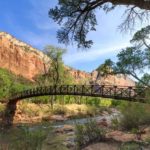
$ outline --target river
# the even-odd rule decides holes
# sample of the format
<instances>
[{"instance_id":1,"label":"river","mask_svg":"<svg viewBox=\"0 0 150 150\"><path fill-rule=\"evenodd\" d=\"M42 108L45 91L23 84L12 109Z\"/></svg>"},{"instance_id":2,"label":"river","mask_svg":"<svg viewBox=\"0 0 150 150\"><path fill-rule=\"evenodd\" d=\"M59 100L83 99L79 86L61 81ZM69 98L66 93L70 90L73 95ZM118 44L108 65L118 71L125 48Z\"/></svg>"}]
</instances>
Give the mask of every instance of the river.
<instances>
[{"instance_id":1,"label":"river","mask_svg":"<svg viewBox=\"0 0 150 150\"><path fill-rule=\"evenodd\" d=\"M19 124L15 125L11 128L6 130L2 129L1 128L0 137L0 150L35 150L42 148L40 149L49 150L53 149L55 150L60 149L60 145L61 146L61 150L64 149L64 150L67 148L62 144L66 138L69 134L59 134L59 135L54 132L55 130L60 129L67 125L69 125L73 126L76 124L82 124L86 123L89 119L95 120L98 122L105 118L109 123L114 116L118 116L118 112L114 112L111 114L106 114L102 116L96 116L91 118L73 119L64 121L54 122L44 122L36 124Z\"/></svg>"}]
</instances>

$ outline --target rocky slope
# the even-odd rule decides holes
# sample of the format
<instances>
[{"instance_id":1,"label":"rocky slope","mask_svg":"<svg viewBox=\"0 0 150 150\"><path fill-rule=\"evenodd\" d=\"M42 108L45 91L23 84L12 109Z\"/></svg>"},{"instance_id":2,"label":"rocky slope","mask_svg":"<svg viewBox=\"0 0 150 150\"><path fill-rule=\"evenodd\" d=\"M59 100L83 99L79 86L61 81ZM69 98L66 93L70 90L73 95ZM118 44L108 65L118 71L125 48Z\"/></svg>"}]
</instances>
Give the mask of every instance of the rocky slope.
<instances>
[{"instance_id":1,"label":"rocky slope","mask_svg":"<svg viewBox=\"0 0 150 150\"><path fill-rule=\"evenodd\" d=\"M30 80L33 80L34 76L38 74L43 74L47 68L46 63L48 59L42 52L25 43L18 40L9 34L4 32L0 32L0 68L4 68L9 70L15 74L20 75ZM98 75L97 71L93 71L92 73L89 73L71 68L70 67L66 67L66 68L74 78L76 82L85 83L90 84L88 83L92 81L93 83L104 84L108 84L126 86L134 86L136 83L129 78L122 75L113 76L109 76L105 78Z\"/></svg>"}]
</instances>

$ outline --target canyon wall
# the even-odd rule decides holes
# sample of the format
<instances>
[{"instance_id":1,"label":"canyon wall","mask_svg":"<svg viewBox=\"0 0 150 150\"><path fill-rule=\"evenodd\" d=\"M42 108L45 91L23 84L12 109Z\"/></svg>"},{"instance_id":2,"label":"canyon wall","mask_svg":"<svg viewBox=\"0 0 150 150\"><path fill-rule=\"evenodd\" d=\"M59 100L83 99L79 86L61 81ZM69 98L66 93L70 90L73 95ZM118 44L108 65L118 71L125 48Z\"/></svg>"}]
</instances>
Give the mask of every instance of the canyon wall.
<instances>
[{"instance_id":1,"label":"canyon wall","mask_svg":"<svg viewBox=\"0 0 150 150\"><path fill-rule=\"evenodd\" d=\"M4 68L9 70L15 74L18 75L20 75L28 79L33 80L33 77L36 75L40 73L43 73L45 68L44 67L43 58L44 60L46 56L41 52L22 42L18 40L9 34L8 34L4 32L0 32L0 68Z\"/></svg>"},{"instance_id":2,"label":"canyon wall","mask_svg":"<svg viewBox=\"0 0 150 150\"><path fill-rule=\"evenodd\" d=\"M9 70L15 74L20 75L28 79L33 81L33 78L38 74L42 74L46 71L47 65L46 67L46 62L50 59L40 51L25 43L18 40L9 34L4 32L0 32L0 68L4 68ZM98 72L96 71L91 72L93 73L88 73L84 71L77 70L70 67L66 66L66 68L68 71L73 77L76 82L82 84L87 84L91 83L104 84L118 85L125 86L134 86L135 82L128 77L126 77L122 75L117 75L113 76L113 75L106 77L98 76Z\"/></svg>"},{"instance_id":3,"label":"canyon wall","mask_svg":"<svg viewBox=\"0 0 150 150\"><path fill-rule=\"evenodd\" d=\"M113 75L103 76L99 75L97 71L93 71L91 74L92 78L91 82L92 81L95 83L103 85L106 84L104 85L109 85L124 86L135 86L135 81L134 81L130 78L129 77L122 74Z\"/></svg>"}]
</instances>

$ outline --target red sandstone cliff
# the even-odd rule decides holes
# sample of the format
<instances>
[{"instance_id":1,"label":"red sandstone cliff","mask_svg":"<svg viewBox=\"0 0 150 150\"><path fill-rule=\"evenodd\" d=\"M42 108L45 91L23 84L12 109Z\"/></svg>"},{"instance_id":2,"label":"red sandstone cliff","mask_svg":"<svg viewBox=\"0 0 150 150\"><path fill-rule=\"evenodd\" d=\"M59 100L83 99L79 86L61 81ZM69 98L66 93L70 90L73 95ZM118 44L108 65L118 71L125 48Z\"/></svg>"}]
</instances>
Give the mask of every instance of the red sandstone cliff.
<instances>
[{"instance_id":1,"label":"red sandstone cliff","mask_svg":"<svg viewBox=\"0 0 150 150\"><path fill-rule=\"evenodd\" d=\"M106 77L100 75L99 76L97 71L96 71L94 71L91 73L92 79L91 81L98 83L96 84L110 85L125 86L135 86L135 81L134 81L130 78L129 77L122 74L114 75L109 75Z\"/></svg>"},{"instance_id":2,"label":"red sandstone cliff","mask_svg":"<svg viewBox=\"0 0 150 150\"><path fill-rule=\"evenodd\" d=\"M14 74L23 76L24 77L30 80L33 80L34 76L38 74L43 74L45 71L45 62L48 59L43 53L27 44L18 40L9 34L8 34L4 32L0 32L0 68L4 68L9 70L13 72ZM76 82L84 84L86 83L87 84L91 81L95 82L99 84L108 84L126 86L134 86L135 82L129 78L127 77L122 76L124 75L109 76L106 78L98 76L96 70L91 73L83 72L85 71L76 70L66 66L66 68L74 78Z\"/></svg>"},{"instance_id":3,"label":"red sandstone cliff","mask_svg":"<svg viewBox=\"0 0 150 150\"><path fill-rule=\"evenodd\" d=\"M9 70L13 72L14 74L23 76L24 77L28 79L32 80L33 77L38 74L44 72L44 68L43 59L45 57L43 53L22 42L18 40L12 36L4 32L0 32L0 68L4 68Z\"/></svg>"}]
</instances>

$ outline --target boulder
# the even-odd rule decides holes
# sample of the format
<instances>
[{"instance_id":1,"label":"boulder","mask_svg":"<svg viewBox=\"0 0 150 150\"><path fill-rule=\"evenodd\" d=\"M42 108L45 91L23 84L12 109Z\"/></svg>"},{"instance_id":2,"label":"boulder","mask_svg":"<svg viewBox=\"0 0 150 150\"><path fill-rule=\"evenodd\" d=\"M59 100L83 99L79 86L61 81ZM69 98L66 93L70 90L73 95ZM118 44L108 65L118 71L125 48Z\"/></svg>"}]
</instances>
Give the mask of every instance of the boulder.
<instances>
[{"instance_id":1,"label":"boulder","mask_svg":"<svg viewBox=\"0 0 150 150\"><path fill-rule=\"evenodd\" d=\"M74 130L74 127L70 125L65 125L61 128L58 128L54 131L57 133L70 133L71 131L71 134Z\"/></svg>"},{"instance_id":2,"label":"boulder","mask_svg":"<svg viewBox=\"0 0 150 150\"><path fill-rule=\"evenodd\" d=\"M99 124L97 125L104 127L108 127L108 123L106 118L104 118L96 123Z\"/></svg>"},{"instance_id":3,"label":"boulder","mask_svg":"<svg viewBox=\"0 0 150 150\"><path fill-rule=\"evenodd\" d=\"M49 118L52 120L57 121L63 121L67 120L66 117L65 117L61 115L53 115Z\"/></svg>"},{"instance_id":4,"label":"boulder","mask_svg":"<svg viewBox=\"0 0 150 150\"><path fill-rule=\"evenodd\" d=\"M108 133L107 132L106 137L109 138L116 140L114 141L123 142L127 142L134 141L136 138L135 134L127 133L125 133L121 131L113 131Z\"/></svg>"}]
</instances>

